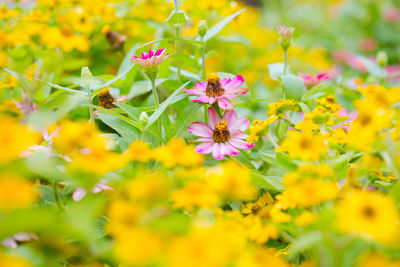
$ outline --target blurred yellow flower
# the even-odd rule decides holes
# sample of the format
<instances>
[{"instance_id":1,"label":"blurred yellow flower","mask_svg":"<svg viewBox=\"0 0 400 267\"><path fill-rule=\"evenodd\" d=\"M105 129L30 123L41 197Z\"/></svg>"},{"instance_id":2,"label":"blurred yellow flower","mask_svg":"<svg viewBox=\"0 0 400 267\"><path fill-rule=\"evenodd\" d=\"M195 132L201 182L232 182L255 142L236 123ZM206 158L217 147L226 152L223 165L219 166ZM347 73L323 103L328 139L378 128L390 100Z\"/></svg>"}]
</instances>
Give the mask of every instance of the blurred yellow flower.
<instances>
[{"instance_id":1,"label":"blurred yellow flower","mask_svg":"<svg viewBox=\"0 0 400 267\"><path fill-rule=\"evenodd\" d=\"M22 208L26 208L32 205L36 200L38 196L36 191L33 186L33 183L17 175L8 173L0 174L0 211L8 211Z\"/></svg>"}]
</instances>

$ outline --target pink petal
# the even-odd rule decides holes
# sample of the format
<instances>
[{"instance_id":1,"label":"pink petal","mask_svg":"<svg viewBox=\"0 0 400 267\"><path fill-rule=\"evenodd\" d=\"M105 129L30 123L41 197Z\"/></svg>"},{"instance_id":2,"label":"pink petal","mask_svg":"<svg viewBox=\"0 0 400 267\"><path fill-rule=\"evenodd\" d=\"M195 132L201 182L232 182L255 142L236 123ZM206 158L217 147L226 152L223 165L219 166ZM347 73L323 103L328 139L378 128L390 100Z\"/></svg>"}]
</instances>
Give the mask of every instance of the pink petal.
<instances>
[{"instance_id":1,"label":"pink petal","mask_svg":"<svg viewBox=\"0 0 400 267\"><path fill-rule=\"evenodd\" d=\"M201 95L199 96L193 100L191 101L196 102L208 103L210 98L211 97L209 97L205 95Z\"/></svg>"},{"instance_id":2,"label":"pink petal","mask_svg":"<svg viewBox=\"0 0 400 267\"><path fill-rule=\"evenodd\" d=\"M192 141L196 142L213 142L213 138L211 137L201 137L195 140Z\"/></svg>"},{"instance_id":3,"label":"pink petal","mask_svg":"<svg viewBox=\"0 0 400 267\"><path fill-rule=\"evenodd\" d=\"M222 144L215 143L212 148L212 155L215 159L219 160L223 159L225 155L224 153L225 149L222 145Z\"/></svg>"},{"instance_id":4,"label":"pink petal","mask_svg":"<svg viewBox=\"0 0 400 267\"><path fill-rule=\"evenodd\" d=\"M223 145L225 145L226 155L236 155L240 153L240 151L238 150L228 142Z\"/></svg>"},{"instance_id":5,"label":"pink petal","mask_svg":"<svg viewBox=\"0 0 400 267\"><path fill-rule=\"evenodd\" d=\"M232 79L230 83L227 84L224 88L228 94L231 90L233 90L240 87L244 82L244 78L240 75L238 75Z\"/></svg>"},{"instance_id":6,"label":"pink petal","mask_svg":"<svg viewBox=\"0 0 400 267\"><path fill-rule=\"evenodd\" d=\"M226 110L224 114L222 120L224 120L228 122L228 125L232 125L237 119L237 113L233 110Z\"/></svg>"},{"instance_id":7,"label":"pink petal","mask_svg":"<svg viewBox=\"0 0 400 267\"><path fill-rule=\"evenodd\" d=\"M142 59L146 60L147 58L148 60L149 56L146 52L143 52L142 55Z\"/></svg>"},{"instance_id":8,"label":"pink petal","mask_svg":"<svg viewBox=\"0 0 400 267\"><path fill-rule=\"evenodd\" d=\"M228 110L233 109L233 104L225 97L221 97L223 98L218 98L218 104L221 109Z\"/></svg>"},{"instance_id":9,"label":"pink petal","mask_svg":"<svg viewBox=\"0 0 400 267\"><path fill-rule=\"evenodd\" d=\"M17 248L18 246L17 242L12 238L7 238L5 239L0 243L4 246L8 248Z\"/></svg>"},{"instance_id":10,"label":"pink petal","mask_svg":"<svg viewBox=\"0 0 400 267\"><path fill-rule=\"evenodd\" d=\"M153 57L154 53L153 49L152 51L151 49L149 52L149 58Z\"/></svg>"},{"instance_id":11,"label":"pink petal","mask_svg":"<svg viewBox=\"0 0 400 267\"><path fill-rule=\"evenodd\" d=\"M243 139L247 139L248 137L248 135L240 131L235 131L237 132L232 132L231 135L232 138Z\"/></svg>"},{"instance_id":12,"label":"pink petal","mask_svg":"<svg viewBox=\"0 0 400 267\"><path fill-rule=\"evenodd\" d=\"M193 122L188 128L189 132L193 134L194 135L202 137L211 137L213 132L212 128L208 125L202 122Z\"/></svg>"},{"instance_id":13,"label":"pink petal","mask_svg":"<svg viewBox=\"0 0 400 267\"><path fill-rule=\"evenodd\" d=\"M228 126L228 127L231 132L235 132L235 131L239 130L243 132L248 128L250 124L249 120L245 117L244 117L236 120L233 124L229 125Z\"/></svg>"},{"instance_id":14,"label":"pink petal","mask_svg":"<svg viewBox=\"0 0 400 267\"><path fill-rule=\"evenodd\" d=\"M210 125L213 130L217 124L217 123L221 121L220 117L217 111L213 108L209 107L208 110L208 119L209 125Z\"/></svg>"},{"instance_id":15,"label":"pink petal","mask_svg":"<svg viewBox=\"0 0 400 267\"><path fill-rule=\"evenodd\" d=\"M231 82L231 79L229 78L225 78L220 81L220 82L222 86L222 87L226 88L224 87Z\"/></svg>"},{"instance_id":16,"label":"pink petal","mask_svg":"<svg viewBox=\"0 0 400 267\"><path fill-rule=\"evenodd\" d=\"M212 105L216 100L216 98L212 97L210 97L209 100L209 104Z\"/></svg>"},{"instance_id":17,"label":"pink petal","mask_svg":"<svg viewBox=\"0 0 400 267\"><path fill-rule=\"evenodd\" d=\"M254 147L254 143L253 143L250 145L246 142L242 140L235 138L231 138L228 142L235 147L239 149L248 149Z\"/></svg>"},{"instance_id":18,"label":"pink petal","mask_svg":"<svg viewBox=\"0 0 400 267\"><path fill-rule=\"evenodd\" d=\"M166 49L164 48L157 50L155 54L155 56L159 56L164 53Z\"/></svg>"},{"instance_id":19,"label":"pink petal","mask_svg":"<svg viewBox=\"0 0 400 267\"><path fill-rule=\"evenodd\" d=\"M86 190L82 188L77 188L74 192L72 196L72 197L74 201L78 201L82 199L86 194Z\"/></svg>"},{"instance_id":20,"label":"pink petal","mask_svg":"<svg viewBox=\"0 0 400 267\"><path fill-rule=\"evenodd\" d=\"M215 143L211 142L205 142L200 144L195 147L195 152L203 154L210 154L212 152L213 144Z\"/></svg>"}]
</instances>

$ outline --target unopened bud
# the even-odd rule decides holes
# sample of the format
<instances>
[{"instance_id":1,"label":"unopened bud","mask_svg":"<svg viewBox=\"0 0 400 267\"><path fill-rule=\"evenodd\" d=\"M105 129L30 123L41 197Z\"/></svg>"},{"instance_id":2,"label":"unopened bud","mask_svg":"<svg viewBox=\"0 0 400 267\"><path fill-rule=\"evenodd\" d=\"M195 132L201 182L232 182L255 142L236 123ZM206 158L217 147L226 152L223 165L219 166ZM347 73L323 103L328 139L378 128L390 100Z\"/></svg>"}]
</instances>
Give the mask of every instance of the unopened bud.
<instances>
[{"instance_id":1,"label":"unopened bud","mask_svg":"<svg viewBox=\"0 0 400 267\"><path fill-rule=\"evenodd\" d=\"M377 58L377 63L382 67L386 67L388 63L388 57L385 51L379 51L377 54L376 60Z\"/></svg>"},{"instance_id":2,"label":"unopened bud","mask_svg":"<svg viewBox=\"0 0 400 267\"><path fill-rule=\"evenodd\" d=\"M88 78L92 77L92 73L90 71L88 67L82 67L81 72L81 78Z\"/></svg>"},{"instance_id":3,"label":"unopened bud","mask_svg":"<svg viewBox=\"0 0 400 267\"><path fill-rule=\"evenodd\" d=\"M201 20L198 25L198 32L200 37L204 37L204 36L206 33L208 29L208 25L206 21L207 20Z\"/></svg>"},{"instance_id":4,"label":"unopened bud","mask_svg":"<svg viewBox=\"0 0 400 267\"><path fill-rule=\"evenodd\" d=\"M148 114L146 112L142 112L139 117L139 122L142 124L140 125L146 126L149 120Z\"/></svg>"},{"instance_id":5,"label":"unopened bud","mask_svg":"<svg viewBox=\"0 0 400 267\"><path fill-rule=\"evenodd\" d=\"M290 47L291 43L292 36L295 29L294 27L288 27L284 25L279 25L281 26L277 26L277 29L280 37L279 40L281 46L284 51L285 49L285 51Z\"/></svg>"}]
</instances>

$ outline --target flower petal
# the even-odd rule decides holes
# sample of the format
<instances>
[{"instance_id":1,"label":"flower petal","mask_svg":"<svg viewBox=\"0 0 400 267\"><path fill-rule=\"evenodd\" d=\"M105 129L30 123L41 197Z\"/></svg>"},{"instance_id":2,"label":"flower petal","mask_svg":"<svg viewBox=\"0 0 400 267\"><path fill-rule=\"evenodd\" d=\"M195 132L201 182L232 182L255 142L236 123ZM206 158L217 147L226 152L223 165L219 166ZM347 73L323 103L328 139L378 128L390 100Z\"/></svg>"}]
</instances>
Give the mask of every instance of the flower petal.
<instances>
[{"instance_id":1,"label":"flower petal","mask_svg":"<svg viewBox=\"0 0 400 267\"><path fill-rule=\"evenodd\" d=\"M242 140L235 138L231 138L228 142L235 147L239 149L248 149L254 147L255 144L253 143L250 145L246 142Z\"/></svg>"},{"instance_id":2,"label":"flower petal","mask_svg":"<svg viewBox=\"0 0 400 267\"><path fill-rule=\"evenodd\" d=\"M201 95L199 96L193 100L191 101L196 102L208 103L210 98L211 97L209 97L205 95Z\"/></svg>"},{"instance_id":3,"label":"flower petal","mask_svg":"<svg viewBox=\"0 0 400 267\"><path fill-rule=\"evenodd\" d=\"M214 143L213 147L212 148L212 155L215 159L219 160L223 159L225 155L224 152L224 147L220 146L223 144Z\"/></svg>"},{"instance_id":4,"label":"flower petal","mask_svg":"<svg viewBox=\"0 0 400 267\"><path fill-rule=\"evenodd\" d=\"M86 194L86 190L82 188L77 188L74 192L72 196L72 197L74 201L78 201L82 199Z\"/></svg>"},{"instance_id":5,"label":"flower petal","mask_svg":"<svg viewBox=\"0 0 400 267\"><path fill-rule=\"evenodd\" d=\"M163 54L164 53L166 49L164 48L157 50L155 54L155 56L159 56Z\"/></svg>"},{"instance_id":6,"label":"flower petal","mask_svg":"<svg viewBox=\"0 0 400 267\"><path fill-rule=\"evenodd\" d=\"M243 139L247 139L248 137L248 135L244 133L239 130L240 131L232 132L231 131L231 136L232 138Z\"/></svg>"},{"instance_id":7,"label":"flower petal","mask_svg":"<svg viewBox=\"0 0 400 267\"><path fill-rule=\"evenodd\" d=\"M224 114L222 120L224 120L228 122L228 125L232 125L237 119L237 113L233 110L226 110Z\"/></svg>"},{"instance_id":8,"label":"flower petal","mask_svg":"<svg viewBox=\"0 0 400 267\"><path fill-rule=\"evenodd\" d=\"M154 52L155 51L151 50L147 53L149 53L149 58L153 57L154 53Z\"/></svg>"},{"instance_id":9,"label":"flower petal","mask_svg":"<svg viewBox=\"0 0 400 267\"><path fill-rule=\"evenodd\" d=\"M188 128L189 132L194 135L202 137L211 137L213 132L210 126L202 122L193 122Z\"/></svg>"},{"instance_id":10,"label":"flower petal","mask_svg":"<svg viewBox=\"0 0 400 267\"><path fill-rule=\"evenodd\" d=\"M248 128L250 124L249 120L245 117L244 117L237 119L233 124L229 125L228 124L229 129L231 132L235 132L235 131L239 130L243 132Z\"/></svg>"},{"instance_id":11,"label":"flower petal","mask_svg":"<svg viewBox=\"0 0 400 267\"><path fill-rule=\"evenodd\" d=\"M209 125L210 125L213 130L217 124L217 123L221 121L220 117L217 111L213 108L209 107L208 110L208 119Z\"/></svg>"},{"instance_id":12,"label":"flower petal","mask_svg":"<svg viewBox=\"0 0 400 267\"><path fill-rule=\"evenodd\" d=\"M212 150L214 143L212 142L205 142L200 144L195 147L195 152L202 154L209 154L213 151Z\"/></svg>"},{"instance_id":13,"label":"flower petal","mask_svg":"<svg viewBox=\"0 0 400 267\"><path fill-rule=\"evenodd\" d=\"M231 82L231 79L229 78L225 78L220 81L220 82L222 86L223 87L224 87Z\"/></svg>"},{"instance_id":14,"label":"flower petal","mask_svg":"<svg viewBox=\"0 0 400 267\"><path fill-rule=\"evenodd\" d=\"M240 151L238 150L232 145L228 142L223 145L225 145L226 155L236 155L240 153Z\"/></svg>"},{"instance_id":15,"label":"flower petal","mask_svg":"<svg viewBox=\"0 0 400 267\"><path fill-rule=\"evenodd\" d=\"M240 75L238 75L232 79L229 83L224 86L224 90L225 89L227 93L229 93L233 90L239 88L244 82L244 78Z\"/></svg>"},{"instance_id":16,"label":"flower petal","mask_svg":"<svg viewBox=\"0 0 400 267\"><path fill-rule=\"evenodd\" d=\"M218 104L221 109L228 110L233 109L233 105L227 98L223 97L222 98L218 98Z\"/></svg>"}]
</instances>

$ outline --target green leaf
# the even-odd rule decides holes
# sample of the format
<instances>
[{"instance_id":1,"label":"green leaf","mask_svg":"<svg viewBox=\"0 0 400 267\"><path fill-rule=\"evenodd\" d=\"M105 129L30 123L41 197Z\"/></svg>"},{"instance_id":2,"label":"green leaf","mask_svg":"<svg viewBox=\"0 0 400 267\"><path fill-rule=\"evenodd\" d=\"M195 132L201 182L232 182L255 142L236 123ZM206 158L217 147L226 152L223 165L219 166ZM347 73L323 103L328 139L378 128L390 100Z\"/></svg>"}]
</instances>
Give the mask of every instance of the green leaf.
<instances>
[{"instance_id":1,"label":"green leaf","mask_svg":"<svg viewBox=\"0 0 400 267\"><path fill-rule=\"evenodd\" d=\"M175 124L176 130L174 135L178 137L181 136L183 132L187 127L188 126L188 122L193 115L198 111L201 106L198 103L190 102L180 113L177 120Z\"/></svg>"},{"instance_id":2,"label":"green leaf","mask_svg":"<svg viewBox=\"0 0 400 267\"><path fill-rule=\"evenodd\" d=\"M293 245L290 249L291 254L295 254L303 250L308 249L316 245L322 241L323 237L322 233L319 231L315 231L313 232L305 233L298 238L294 240Z\"/></svg>"},{"instance_id":3,"label":"green leaf","mask_svg":"<svg viewBox=\"0 0 400 267\"><path fill-rule=\"evenodd\" d=\"M285 188L282 184L282 177L278 176L266 176L257 170L252 170L251 182L255 185L260 187L278 191L282 191L286 189Z\"/></svg>"},{"instance_id":4,"label":"green leaf","mask_svg":"<svg viewBox=\"0 0 400 267\"><path fill-rule=\"evenodd\" d=\"M278 152L280 153L276 153L276 158L279 164L283 167L288 170L293 171L297 170L297 164L285 153Z\"/></svg>"},{"instance_id":5,"label":"green leaf","mask_svg":"<svg viewBox=\"0 0 400 267\"><path fill-rule=\"evenodd\" d=\"M118 70L117 75L119 75L125 72L130 67L131 63L131 62L130 58L135 55L136 52L139 46L138 42L137 44L135 44L125 56L120 65Z\"/></svg>"},{"instance_id":6,"label":"green leaf","mask_svg":"<svg viewBox=\"0 0 400 267\"><path fill-rule=\"evenodd\" d=\"M205 42L212 38L213 37L217 34L232 20L240 14L246 10L245 8L241 10L236 12L228 17L227 17L223 19L218 23L209 29L208 29L206 33L202 39Z\"/></svg>"},{"instance_id":7,"label":"green leaf","mask_svg":"<svg viewBox=\"0 0 400 267\"><path fill-rule=\"evenodd\" d=\"M107 113L112 115L118 118L136 128L140 130L143 130L143 126L140 124L126 117L125 116L118 113L110 109L106 109L102 107L94 105L91 106L93 107L98 110L98 111Z\"/></svg>"},{"instance_id":8,"label":"green leaf","mask_svg":"<svg viewBox=\"0 0 400 267\"><path fill-rule=\"evenodd\" d=\"M128 97L130 99L135 97L146 93L150 91L151 91L151 85L150 81L146 81L138 81L132 84ZM158 86L165 81L167 80L165 79L156 79L156 86Z\"/></svg>"},{"instance_id":9,"label":"green leaf","mask_svg":"<svg viewBox=\"0 0 400 267\"><path fill-rule=\"evenodd\" d=\"M272 63L267 66L269 73L270 78L276 81L279 81L279 78L283 75L284 65L283 63Z\"/></svg>"},{"instance_id":10,"label":"green leaf","mask_svg":"<svg viewBox=\"0 0 400 267\"><path fill-rule=\"evenodd\" d=\"M387 75L386 71L382 68L376 63L370 59L366 57L360 56L356 57L364 64L369 74L370 74L377 77L384 77Z\"/></svg>"},{"instance_id":11,"label":"green leaf","mask_svg":"<svg viewBox=\"0 0 400 267\"><path fill-rule=\"evenodd\" d=\"M125 77L130 70L135 66L135 62L128 67L127 68L125 71L118 75L114 78L96 88L94 88L92 93L91 94L92 99L95 96L104 88L111 85L117 81Z\"/></svg>"},{"instance_id":12,"label":"green leaf","mask_svg":"<svg viewBox=\"0 0 400 267\"><path fill-rule=\"evenodd\" d=\"M301 78L297 76L291 74L287 74L282 76L281 77L282 81L282 85L284 89L285 95L287 99L291 99L300 100L303 94L304 88L304 80Z\"/></svg>"},{"instance_id":13,"label":"green leaf","mask_svg":"<svg viewBox=\"0 0 400 267\"><path fill-rule=\"evenodd\" d=\"M301 102L299 103L298 104L303 112L303 113L307 113L311 112L310 108L305 104Z\"/></svg>"},{"instance_id":14,"label":"green leaf","mask_svg":"<svg viewBox=\"0 0 400 267\"><path fill-rule=\"evenodd\" d=\"M400 182L397 182L393 187L389 194L396 202L397 203L397 207L400 207Z\"/></svg>"},{"instance_id":15,"label":"green leaf","mask_svg":"<svg viewBox=\"0 0 400 267\"><path fill-rule=\"evenodd\" d=\"M133 119L137 122L140 115L142 111L128 104L122 103L113 103L122 109L124 111Z\"/></svg>"},{"instance_id":16,"label":"green leaf","mask_svg":"<svg viewBox=\"0 0 400 267\"><path fill-rule=\"evenodd\" d=\"M166 20L166 22L174 26L174 27L178 27L188 22L189 20L188 16L187 15L184 10L179 10L177 11L173 10L170 14L170 15Z\"/></svg>"},{"instance_id":17,"label":"green leaf","mask_svg":"<svg viewBox=\"0 0 400 267\"><path fill-rule=\"evenodd\" d=\"M22 87L25 91L27 93L29 93L32 87L32 85L28 78L23 74L19 73L9 69L5 68L4 71L8 73L17 79Z\"/></svg>"},{"instance_id":18,"label":"green leaf","mask_svg":"<svg viewBox=\"0 0 400 267\"><path fill-rule=\"evenodd\" d=\"M44 80L38 79L40 81L54 88L67 93L71 93L72 94L85 96L87 99L87 93L83 91L76 90L69 88L65 87L55 84L52 83Z\"/></svg>"},{"instance_id":19,"label":"green leaf","mask_svg":"<svg viewBox=\"0 0 400 267\"><path fill-rule=\"evenodd\" d=\"M60 119L71 111L77 106L84 100L86 99L81 96L63 93L56 96L54 98L47 102L42 106L38 108L36 112L31 115L28 120L28 124L34 129L43 129L49 126Z\"/></svg>"},{"instance_id":20,"label":"green leaf","mask_svg":"<svg viewBox=\"0 0 400 267\"><path fill-rule=\"evenodd\" d=\"M132 142L140 138L141 134L140 131L129 123L125 121L120 118L104 112L97 112L97 114L101 121L108 125L108 126L112 128L117 132L124 138L130 142Z\"/></svg>"},{"instance_id":21,"label":"green leaf","mask_svg":"<svg viewBox=\"0 0 400 267\"><path fill-rule=\"evenodd\" d=\"M160 116L166 109L170 104L172 104L177 95L182 92L182 90L186 85L190 83L190 81L184 84L173 92L164 102L160 104L159 108L150 116L148 124L146 125L146 129L150 127Z\"/></svg>"}]
</instances>

